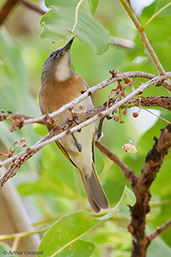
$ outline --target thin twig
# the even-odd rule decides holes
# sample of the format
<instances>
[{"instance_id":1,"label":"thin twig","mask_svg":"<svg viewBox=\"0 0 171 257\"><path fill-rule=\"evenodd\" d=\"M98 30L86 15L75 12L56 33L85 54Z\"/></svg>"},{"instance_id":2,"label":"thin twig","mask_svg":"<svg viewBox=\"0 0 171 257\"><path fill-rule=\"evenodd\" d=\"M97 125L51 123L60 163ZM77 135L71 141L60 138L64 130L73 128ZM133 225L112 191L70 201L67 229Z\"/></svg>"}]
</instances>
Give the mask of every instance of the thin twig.
<instances>
[{"instance_id":1,"label":"thin twig","mask_svg":"<svg viewBox=\"0 0 171 257\"><path fill-rule=\"evenodd\" d=\"M0 110L0 121L14 119L14 120L17 119L22 119L26 120L32 118L34 117L32 117L21 114L18 113L14 114L10 112L6 113L5 112L3 109L1 112Z\"/></svg>"},{"instance_id":2,"label":"thin twig","mask_svg":"<svg viewBox=\"0 0 171 257\"><path fill-rule=\"evenodd\" d=\"M143 43L147 49L149 54L155 65L160 74L165 73L165 72L160 62L151 45L144 31L143 27L140 23L138 19L134 13L126 0L120 0L123 6L132 20L136 27L138 31L139 32Z\"/></svg>"},{"instance_id":3,"label":"thin twig","mask_svg":"<svg viewBox=\"0 0 171 257\"><path fill-rule=\"evenodd\" d=\"M17 238L21 238L28 237L28 236L44 232L48 230L50 228L46 227L45 228L41 228L36 230L29 231L16 233L12 234L2 235L0 235L0 241L9 240L15 239L17 236Z\"/></svg>"},{"instance_id":4,"label":"thin twig","mask_svg":"<svg viewBox=\"0 0 171 257\"><path fill-rule=\"evenodd\" d=\"M141 102L141 107L144 106L149 106L149 107L153 106L160 107L164 108L168 110L171 110L171 98L169 97L157 96L159 97L139 97L136 99L134 98L129 101L125 104L120 107L124 109L125 109L137 106L139 107ZM33 117L28 116L21 114L5 113L0 111L0 122L6 120L10 121L13 124L10 130L12 132L15 130L20 129L25 125L27 125L23 122L29 118L30 122L45 125L45 121L37 121L35 122ZM107 106L108 106L108 102L105 102L102 106L96 107L97 108L85 112L83 116L77 116L77 123L80 123L84 121L105 110L106 110ZM116 99L114 98L110 100L110 106L111 106L116 103ZM68 125L68 121L66 125L66 126L62 126L62 130ZM159 117L168 123L170 123L164 119L164 118ZM99 136L100 138L101 134L101 132ZM100 119L102 120L103 119L104 121L104 118ZM96 132L99 134L99 131Z\"/></svg>"},{"instance_id":5,"label":"thin twig","mask_svg":"<svg viewBox=\"0 0 171 257\"><path fill-rule=\"evenodd\" d=\"M143 25L144 30L150 22L156 17L164 10L170 6L171 4L171 2L168 3L164 6L151 16L149 20Z\"/></svg>"},{"instance_id":6,"label":"thin twig","mask_svg":"<svg viewBox=\"0 0 171 257\"><path fill-rule=\"evenodd\" d=\"M114 162L120 167L128 181L132 184L130 185L134 185L136 182L137 177L136 176L132 170L120 159L119 158L117 155L112 152L99 141L96 140L95 143L96 147L111 160Z\"/></svg>"},{"instance_id":7,"label":"thin twig","mask_svg":"<svg viewBox=\"0 0 171 257\"><path fill-rule=\"evenodd\" d=\"M168 110L171 110L171 99L170 97L160 96L154 96L156 97L151 96L149 97L140 97L131 99L128 104L128 108L135 106L147 106L152 107L150 106L160 107L164 108Z\"/></svg>"},{"instance_id":8,"label":"thin twig","mask_svg":"<svg viewBox=\"0 0 171 257\"><path fill-rule=\"evenodd\" d=\"M21 0L21 2L23 5L31 10L36 12L42 15L44 15L46 12L37 6L31 3L26 0Z\"/></svg>"},{"instance_id":9,"label":"thin twig","mask_svg":"<svg viewBox=\"0 0 171 257\"><path fill-rule=\"evenodd\" d=\"M12 248L13 251L16 251L21 238L17 236L16 236L13 241Z\"/></svg>"},{"instance_id":10,"label":"thin twig","mask_svg":"<svg viewBox=\"0 0 171 257\"><path fill-rule=\"evenodd\" d=\"M168 220L166 223L159 227L148 236L147 235L147 240L148 240L150 244L152 240L156 238L156 237L162 233L171 226L171 220Z\"/></svg>"},{"instance_id":11,"label":"thin twig","mask_svg":"<svg viewBox=\"0 0 171 257\"><path fill-rule=\"evenodd\" d=\"M162 120L167 123L171 125L171 122L162 117L147 109L143 108L144 110L148 112L154 116L158 117L157 118Z\"/></svg>"},{"instance_id":12,"label":"thin twig","mask_svg":"<svg viewBox=\"0 0 171 257\"><path fill-rule=\"evenodd\" d=\"M139 87L124 98L113 105L106 110L79 124L69 129L66 128L66 130L58 134L57 135L58 129L57 127L55 132L55 130L53 130L37 143L23 151L5 160L0 163L0 166L3 166L10 162L13 162L9 168L8 167L8 171L0 180L0 184L1 186L11 177L16 174L16 170L27 160L31 157L39 150L44 146L61 138L71 133L75 132L99 119L108 115L121 106L126 103L136 95L141 93L146 89L152 85L164 79L167 79L170 75L171 77L171 73L164 75L160 75L139 86Z\"/></svg>"},{"instance_id":13,"label":"thin twig","mask_svg":"<svg viewBox=\"0 0 171 257\"><path fill-rule=\"evenodd\" d=\"M149 96L151 97L142 97L134 98L127 102L127 104L122 105L121 108L130 108L135 106L139 107L141 102L141 107L144 106L149 106L149 107L153 106L160 107L164 108L168 110L171 110L171 99L170 97L160 96L155 97ZM42 121L35 121L35 117L28 116L21 114L15 113L17 114L9 113L5 113L4 111L0 111L0 122L3 121L7 120L13 123L13 127L9 130L13 132L13 131L21 128L25 125L29 124L34 123L45 125L45 122L41 120ZM101 106L97 107L94 109L87 111L84 113L84 117L82 116L78 116L77 118L77 122L79 123L92 117L96 114L100 113L102 111L106 110L107 106L109 105L107 101ZM110 99L110 106L114 104L116 101L115 97L114 99ZM26 124L25 124L25 120L28 120L29 118L30 122Z\"/></svg>"},{"instance_id":14,"label":"thin twig","mask_svg":"<svg viewBox=\"0 0 171 257\"><path fill-rule=\"evenodd\" d=\"M149 79L156 78L154 77L158 78L153 74L137 71L133 72L126 72L121 74L117 74L116 77L111 77L96 85L92 87L87 90L79 97L75 99L69 103L63 106L56 111L53 112L49 114L48 115L49 118L52 118L57 115L61 113L67 109L71 108L82 101L83 100L97 91L100 90L113 83L120 80L123 80L130 77L141 77ZM23 125L26 124L43 121L46 119L47 115L43 115L43 116L35 118L30 120L30 119L24 121ZM168 76L168 78L171 77L171 72L168 72L164 74L166 75L160 75L163 76ZM162 81L165 79L161 79L158 81ZM159 82L155 81L154 84ZM163 78L162 76L161 78Z\"/></svg>"},{"instance_id":15,"label":"thin twig","mask_svg":"<svg viewBox=\"0 0 171 257\"><path fill-rule=\"evenodd\" d=\"M148 39L147 35L145 34L143 26L140 23L138 19L134 13L126 0L120 0L120 1L130 17L135 25L140 35L141 39L149 54L158 72L161 74L165 73L165 71L158 58L151 44ZM171 91L171 83L170 81L166 81L166 84L163 86L165 87L169 90Z\"/></svg>"},{"instance_id":16,"label":"thin twig","mask_svg":"<svg viewBox=\"0 0 171 257\"><path fill-rule=\"evenodd\" d=\"M133 49L135 46L134 42L131 40L126 39L122 38L115 37L111 37L111 43L114 45L130 49Z\"/></svg>"},{"instance_id":17,"label":"thin twig","mask_svg":"<svg viewBox=\"0 0 171 257\"><path fill-rule=\"evenodd\" d=\"M171 76L171 72L164 75L160 75L139 86L139 87L124 98L116 103L111 107L104 111L81 123L72 128L68 131L64 131L61 133L52 137L53 138L48 139L45 141L34 145L25 150L14 156L9 158L6 160L0 163L0 166L6 165L8 163L14 160L15 158L27 153L27 151L33 151L37 150L50 143L60 139L69 133L72 133L90 124L103 117L108 115L116 109L118 108L127 102L135 96L142 93L143 91L152 85L159 82L160 81L166 79L170 76ZM56 115L58 114L81 101L80 98L82 97L78 97L73 101L68 104L65 105L61 108L57 110ZM51 114L48 114L49 117L53 117ZM84 94L86 94L86 92L90 90L89 88ZM89 96L89 92L88 95L86 96ZM55 111L53 114L54 115Z\"/></svg>"}]
</instances>

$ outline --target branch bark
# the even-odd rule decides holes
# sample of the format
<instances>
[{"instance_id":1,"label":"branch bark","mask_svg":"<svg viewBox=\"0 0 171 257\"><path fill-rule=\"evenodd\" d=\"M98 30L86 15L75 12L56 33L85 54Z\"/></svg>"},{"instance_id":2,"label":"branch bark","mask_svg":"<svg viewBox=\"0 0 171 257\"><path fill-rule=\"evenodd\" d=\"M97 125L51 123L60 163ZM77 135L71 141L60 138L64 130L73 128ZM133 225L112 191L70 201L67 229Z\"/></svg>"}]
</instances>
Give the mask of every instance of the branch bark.
<instances>
[{"instance_id":1,"label":"branch bark","mask_svg":"<svg viewBox=\"0 0 171 257\"><path fill-rule=\"evenodd\" d=\"M134 42L130 40L122 38L115 37L111 37L111 43L114 45L130 49L133 49L135 46Z\"/></svg>"},{"instance_id":2,"label":"branch bark","mask_svg":"<svg viewBox=\"0 0 171 257\"><path fill-rule=\"evenodd\" d=\"M35 154L41 148L51 142L55 141L69 133L72 133L95 121L104 117L125 104L133 104L139 106L139 103L144 106L160 106L171 111L171 103L170 98L164 97L134 98L137 94L141 94L146 88L158 82L171 91L171 82L165 80L171 77L171 73L162 74L165 72L146 35L143 27L139 22L137 18L132 11L125 0L121 0L121 1L137 28L140 34L140 36L149 54L159 73L164 75L154 77L156 75L139 72L139 74L134 72L128 72L124 74L119 74L115 77L110 78L84 92L81 96L53 113L36 118L32 118L21 115L15 116L11 114L11 118L22 120L21 126L31 123L37 122L43 124L45 119L53 117L78 103L98 90L99 90L116 81L123 80L129 77L145 77L151 80L143 84L120 101L114 102L107 108L105 104L93 113L84 116L83 121L79 124L70 128L67 123L60 128L54 129L38 142L37 143L16 155L0 163L0 167L3 166L12 161L12 163L5 174L0 180L0 184L1 186L16 173L17 169L27 160ZM138 177L120 159L102 144L98 141L96 141L96 145L100 150L120 167L131 184L136 197L136 202L134 206L130 208L132 218L129 226L129 230L132 235L132 257L145 257L147 248L151 241L157 236L168 228L171 224L170 220L148 236L145 235L146 216L149 211L150 187L154 180L162 164L164 158L171 146L171 127L169 124L164 130L163 128L159 140L155 139L155 143L152 149L147 156L145 165L140 176ZM3 23L13 8L20 2L27 7L43 15L45 12L39 8L25 0L7 0L0 10L0 25ZM5 120L8 116L5 117L6 114L1 114L0 119ZM116 40L112 43L117 44ZM60 134L55 135L60 132Z\"/></svg>"},{"instance_id":3,"label":"branch bark","mask_svg":"<svg viewBox=\"0 0 171 257\"><path fill-rule=\"evenodd\" d=\"M158 76L156 76L153 74L137 71L133 72L126 72L121 74L117 74L115 77L111 77L96 85L92 87L87 90L79 97L75 99L69 103L65 105L56 111L53 112L47 115L43 115L43 116L32 119L28 119L24 121L23 125L32 123L36 122L40 122L45 120L48 118L52 118L57 115L61 113L67 109L69 109L73 108L73 106L79 103L83 100L97 91L102 89L111 84L117 81L119 81L130 78L141 77L149 79L151 79L150 83L153 83L149 85L149 86L156 83L156 84L163 81L165 77L167 78L171 77L171 72L167 72L166 74ZM138 93L142 93L144 89L141 91ZM144 83L145 84L149 82Z\"/></svg>"},{"instance_id":4,"label":"branch bark","mask_svg":"<svg viewBox=\"0 0 171 257\"><path fill-rule=\"evenodd\" d=\"M135 99L135 98L130 100L128 104L128 108L134 106L132 105L139 106L149 106L149 107L153 106L157 107L161 107L168 110L171 110L171 98L169 97L162 96L158 96L154 97L150 96L151 97L139 97Z\"/></svg>"},{"instance_id":5,"label":"branch bark","mask_svg":"<svg viewBox=\"0 0 171 257\"><path fill-rule=\"evenodd\" d=\"M162 233L171 226L171 220L168 220L166 223L159 227L153 232L148 236L147 235L147 240L148 240L150 244L152 240L156 238L156 237Z\"/></svg>"},{"instance_id":6,"label":"branch bark","mask_svg":"<svg viewBox=\"0 0 171 257\"><path fill-rule=\"evenodd\" d=\"M143 106L147 106L151 107L152 106L161 107L168 110L171 110L171 98L169 97L160 96L156 97L140 97L131 99L126 105L122 105L121 108L130 108L134 106L142 107ZM42 121L37 120L36 122L34 117L28 116L21 114L16 113L16 114L10 112L6 113L2 110L1 112L0 110L0 122L3 121L7 120L11 122L13 124L10 130L12 133L14 130L21 129L25 124L26 126L25 121L29 119L29 123L26 124L36 123L40 124L45 125L45 122L41 120ZM108 104L110 106L117 102L115 98L111 99L103 104L103 105L89 111L85 112L85 116L83 121L83 117L77 117L77 122L79 123L94 116L94 115L99 113L107 109Z\"/></svg>"},{"instance_id":7,"label":"branch bark","mask_svg":"<svg viewBox=\"0 0 171 257\"><path fill-rule=\"evenodd\" d=\"M163 162L164 158L168 151L171 146L171 125L169 125L164 129L163 129L159 138L160 139L155 139L155 143L153 147L149 152L146 158L146 162L140 176L138 177L137 182L133 187L134 192L136 197L136 202L134 206L130 207L131 215L131 222L128 228L132 236L132 257L145 257L146 255L147 248L150 242L149 238L145 235L146 215L150 210L149 203L151 196L150 191L150 187L152 183L155 179L158 172Z\"/></svg>"},{"instance_id":8,"label":"branch bark","mask_svg":"<svg viewBox=\"0 0 171 257\"><path fill-rule=\"evenodd\" d=\"M44 15L46 12L42 10L42 9L35 5L31 3L26 0L21 0L21 3L26 7L35 12L39 13L40 15Z\"/></svg>"},{"instance_id":9,"label":"branch bark","mask_svg":"<svg viewBox=\"0 0 171 257\"><path fill-rule=\"evenodd\" d=\"M120 159L119 159L117 155L112 152L99 141L95 141L95 144L97 148L111 160L117 164L121 169L123 172L125 176L132 186L136 183L137 179L137 178L133 171Z\"/></svg>"},{"instance_id":10,"label":"branch bark","mask_svg":"<svg viewBox=\"0 0 171 257\"><path fill-rule=\"evenodd\" d=\"M8 179L16 174L17 169L27 160L31 157L39 150L44 146L59 139L68 134L77 131L86 126L94 122L99 119L108 115L116 109L126 103L138 94L142 93L145 89L152 85L161 81L162 81L170 76L171 76L171 72L164 75L162 75L158 76L139 86L139 87L124 98L119 101L107 109L96 115L71 128L67 127L67 129L64 125L65 131L59 133L60 129L64 129L62 128L57 128L48 133L45 137L35 144L33 146L29 147L25 150L5 160L0 163L0 167L5 165L8 163L12 162L12 163L8 169L7 173L0 179L0 184L1 186L5 184ZM103 88L103 87L112 82L114 78L112 77L105 81L105 83L103 82L89 89L82 95L71 102L65 105L61 108L54 112L50 114L48 114L48 118L55 114L56 115L67 109L72 107L91 94L101 87ZM125 76L121 76L122 74L116 76L120 78L125 78ZM43 116L37 120L41 121Z\"/></svg>"},{"instance_id":11,"label":"branch bark","mask_svg":"<svg viewBox=\"0 0 171 257\"><path fill-rule=\"evenodd\" d=\"M26 160L27 160L26 156L31 155L29 158L36 152L42 148L42 147L63 137L71 133L75 132L92 123L108 115L121 106L126 103L130 100L135 96L142 93L143 91L152 85L161 81L164 79L167 79L170 75L171 77L171 72L164 75L160 75L139 86L139 87L124 98L119 101L107 109L83 122L71 128L65 128L65 131L64 131L60 133L59 132L59 128L55 128L57 129L56 134L58 131L59 135L54 134L55 131L51 131L48 135L38 142L32 146L0 163L0 166L4 166L8 163L13 162L9 168L8 167L8 171L13 170L12 175L14 175L15 166L16 160L17 162L17 169L18 167L18 163L22 163ZM105 84L101 83L88 90L81 96L77 98L71 102L65 105L56 111L48 115L50 117L55 114L56 115L62 112L70 107L70 108L85 98L88 97L93 90L100 85L105 86L103 85ZM1 186L8 180L6 176L7 180L3 180L3 177L0 181ZM106 81L108 82L111 81L111 78ZM42 120L42 115L40 120L38 121Z\"/></svg>"},{"instance_id":12,"label":"branch bark","mask_svg":"<svg viewBox=\"0 0 171 257\"><path fill-rule=\"evenodd\" d=\"M168 220L167 222L160 227L158 228L148 236L147 235L147 240L148 240L150 244L152 240L156 238L156 237L162 233L171 226L171 220Z\"/></svg>"}]
</instances>

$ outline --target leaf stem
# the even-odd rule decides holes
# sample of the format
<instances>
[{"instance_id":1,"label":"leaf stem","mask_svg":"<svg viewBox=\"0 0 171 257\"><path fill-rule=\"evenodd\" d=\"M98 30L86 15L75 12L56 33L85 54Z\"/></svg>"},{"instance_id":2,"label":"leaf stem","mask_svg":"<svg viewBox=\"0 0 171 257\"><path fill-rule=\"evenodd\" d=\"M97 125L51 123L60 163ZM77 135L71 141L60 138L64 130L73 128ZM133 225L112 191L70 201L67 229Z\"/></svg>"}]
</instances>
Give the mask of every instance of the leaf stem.
<instances>
[{"instance_id":1,"label":"leaf stem","mask_svg":"<svg viewBox=\"0 0 171 257\"><path fill-rule=\"evenodd\" d=\"M47 231L48 229L48 227L44 228L43 228L36 230L24 232L15 233L7 235L0 235L0 241L7 240L9 240L17 238L23 238L31 235L36 234Z\"/></svg>"},{"instance_id":2,"label":"leaf stem","mask_svg":"<svg viewBox=\"0 0 171 257\"><path fill-rule=\"evenodd\" d=\"M171 5L171 2L168 3L164 6L151 16L149 20L143 25L144 30L150 22L164 10Z\"/></svg>"},{"instance_id":3,"label":"leaf stem","mask_svg":"<svg viewBox=\"0 0 171 257\"><path fill-rule=\"evenodd\" d=\"M80 0L77 5L75 11L75 20L72 30L72 32L74 32L78 22L78 13L81 3L82 5L83 0Z\"/></svg>"},{"instance_id":4,"label":"leaf stem","mask_svg":"<svg viewBox=\"0 0 171 257\"><path fill-rule=\"evenodd\" d=\"M97 148L111 160L114 162L120 167L128 181L132 184L135 183L135 182L137 178L133 171L120 159L119 159L117 155L112 152L100 142L99 141L95 141L95 144Z\"/></svg>"},{"instance_id":5,"label":"leaf stem","mask_svg":"<svg viewBox=\"0 0 171 257\"><path fill-rule=\"evenodd\" d=\"M145 108L141 108L144 110L157 117L157 118L162 120L168 124L170 124L171 126L171 122L160 116L149 110Z\"/></svg>"}]
</instances>

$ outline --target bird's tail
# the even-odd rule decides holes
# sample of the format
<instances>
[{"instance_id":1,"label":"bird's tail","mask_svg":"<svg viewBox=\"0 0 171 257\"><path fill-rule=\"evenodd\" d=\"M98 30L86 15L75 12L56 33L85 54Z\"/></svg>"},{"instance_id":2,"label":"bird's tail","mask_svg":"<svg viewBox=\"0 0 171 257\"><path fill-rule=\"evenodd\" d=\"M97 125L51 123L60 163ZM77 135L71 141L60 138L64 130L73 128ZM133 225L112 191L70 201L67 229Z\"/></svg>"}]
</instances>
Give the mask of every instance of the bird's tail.
<instances>
[{"instance_id":1,"label":"bird's tail","mask_svg":"<svg viewBox=\"0 0 171 257\"><path fill-rule=\"evenodd\" d=\"M95 212L99 212L101 209L105 209L109 207L108 201L106 196L100 184L98 176L95 169L94 163L93 162L91 175L90 177L86 176L80 171L82 179L84 184L85 190L87 194L88 199L91 206Z\"/></svg>"}]
</instances>

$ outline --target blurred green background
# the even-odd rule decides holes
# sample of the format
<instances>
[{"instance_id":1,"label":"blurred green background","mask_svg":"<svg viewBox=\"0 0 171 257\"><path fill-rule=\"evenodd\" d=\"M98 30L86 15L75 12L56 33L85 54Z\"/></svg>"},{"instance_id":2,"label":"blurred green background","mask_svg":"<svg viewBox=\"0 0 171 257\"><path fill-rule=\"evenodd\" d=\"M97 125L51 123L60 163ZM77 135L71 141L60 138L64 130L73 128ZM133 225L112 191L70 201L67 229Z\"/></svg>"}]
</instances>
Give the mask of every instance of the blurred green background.
<instances>
[{"instance_id":1,"label":"blurred green background","mask_svg":"<svg viewBox=\"0 0 171 257\"><path fill-rule=\"evenodd\" d=\"M53 44L48 40L40 39L41 28L40 23L41 16L23 6L18 6L9 17L0 31L0 109L32 116L40 115L38 100L40 86L41 70L44 62L52 50L56 49L60 45ZM51 144L45 147L20 168L19 172L12 180L16 185L32 222L60 217L68 213L82 208L89 209L89 207L78 172L62 155L55 145ZM99 2L95 17L109 32L111 36L134 40L135 46L132 50L112 45L104 54L98 55L85 44L76 39L73 44L71 53L73 70L77 72L92 86L109 77L109 70L117 69L122 72L127 71L139 70L158 74L155 68L147 54L133 25L119 1L109 0ZM138 175L143 167L146 155L154 143L153 136L160 136L160 129L166 126L165 122L142 110L138 118L133 118L131 113L139 108L131 108L123 118L126 131L136 145L138 152L133 155L125 153L122 148L124 143L128 143L128 139L122 125L112 120L104 122L102 142L127 163ZM115 256L129 256L131 238L126 228L128 224L127 211L122 212L117 214L113 221L106 222L103 227L98 227L88 234L87 238L93 240L98 246L92 256L108 256L106 251L114 252ZM148 217L148 223L149 229L158 227L170 218L171 188L169 179L171 163L170 153L168 154L160 171L151 188L152 197L151 202L151 211ZM118 202L122 194L125 185L129 185L120 169L96 149L96 165L102 184L112 207ZM166 71L171 70L171 55L170 16L156 17L145 30L162 64ZM48 132L42 125L30 125L12 133L9 130L11 125L7 122L0 122L0 151L7 149L15 139L25 137L28 146L34 143ZM95 94L93 98L96 106L105 102L109 95L111 90L117 86L113 84ZM167 90L162 87L153 86L144 92L144 96L154 96L159 95L168 96ZM144 10L140 18L143 25L154 12L154 4ZM162 234L163 241L157 243L164 248L171 244L171 233L167 231ZM170 121L170 112L157 108L159 114ZM39 6L39 1L31 1ZM162 256L152 254L148 256ZM4 1L0 1L1 6Z\"/></svg>"}]
</instances>

